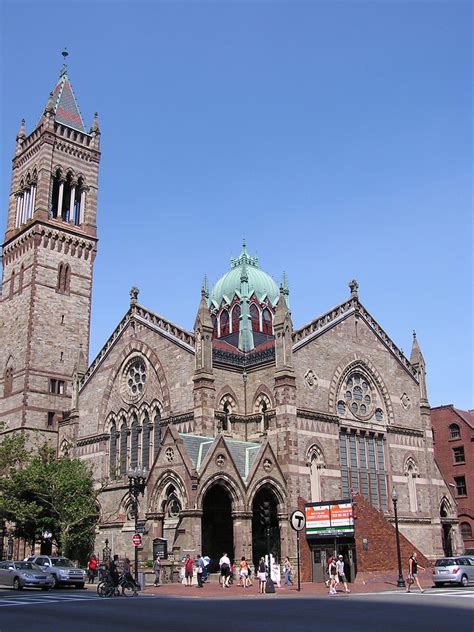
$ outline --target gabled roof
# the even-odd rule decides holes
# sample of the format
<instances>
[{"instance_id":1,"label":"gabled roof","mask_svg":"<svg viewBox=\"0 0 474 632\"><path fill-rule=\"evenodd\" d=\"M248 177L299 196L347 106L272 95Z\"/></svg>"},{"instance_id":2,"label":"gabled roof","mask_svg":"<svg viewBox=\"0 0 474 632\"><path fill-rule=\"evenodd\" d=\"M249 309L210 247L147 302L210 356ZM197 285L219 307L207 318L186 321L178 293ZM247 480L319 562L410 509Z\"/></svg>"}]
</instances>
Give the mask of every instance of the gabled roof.
<instances>
[{"instance_id":1,"label":"gabled roof","mask_svg":"<svg viewBox=\"0 0 474 632\"><path fill-rule=\"evenodd\" d=\"M437 412L445 409L449 409L467 424L470 428L474 430L474 410L470 410L466 411L459 409L455 408L453 404L449 404L445 405L442 405L431 408L432 420L436 422L437 420Z\"/></svg>"},{"instance_id":2,"label":"gabled roof","mask_svg":"<svg viewBox=\"0 0 474 632\"><path fill-rule=\"evenodd\" d=\"M417 381L417 372L403 352L391 339L377 322L359 301L356 295L352 295L348 300L335 307L306 325L293 332L293 351L296 351L324 333L339 323L356 313L368 326L402 366L406 369L411 376Z\"/></svg>"},{"instance_id":3,"label":"gabled roof","mask_svg":"<svg viewBox=\"0 0 474 632\"><path fill-rule=\"evenodd\" d=\"M240 441L222 437L231 455L237 469L244 482L247 478L257 455L261 447L261 444L247 441ZM180 433L180 437L187 452L194 465L195 469L199 472L205 458L213 444L218 441L219 437L210 437Z\"/></svg>"},{"instance_id":4,"label":"gabled roof","mask_svg":"<svg viewBox=\"0 0 474 632\"><path fill-rule=\"evenodd\" d=\"M54 116L57 122L87 134L84 124L67 72L66 66L64 66L61 72L60 76L52 94L52 101Z\"/></svg>"}]
</instances>

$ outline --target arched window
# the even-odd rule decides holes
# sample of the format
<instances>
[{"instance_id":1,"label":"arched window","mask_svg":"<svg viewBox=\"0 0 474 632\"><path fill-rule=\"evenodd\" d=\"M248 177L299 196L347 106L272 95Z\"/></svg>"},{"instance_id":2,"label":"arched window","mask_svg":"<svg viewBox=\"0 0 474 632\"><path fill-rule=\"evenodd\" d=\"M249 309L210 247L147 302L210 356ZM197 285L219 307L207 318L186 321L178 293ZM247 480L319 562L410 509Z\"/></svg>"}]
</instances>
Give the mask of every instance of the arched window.
<instances>
[{"instance_id":1,"label":"arched window","mask_svg":"<svg viewBox=\"0 0 474 632\"><path fill-rule=\"evenodd\" d=\"M225 402L223 409L224 415L224 417L222 421L222 429L225 433L226 432L230 429L229 428L230 406L228 402Z\"/></svg>"},{"instance_id":2,"label":"arched window","mask_svg":"<svg viewBox=\"0 0 474 632\"><path fill-rule=\"evenodd\" d=\"M127 426L125 420L123 420L120 431L120 475L125 477L127 470L127 441L128 431Z\"/></svg>"},{"instance_id":3,"label":"arched window","mask_svg":"<svg viewBox=\"0 0 474 632\"><path fill-rule=\"evenodd\" d=\"M4 397L7 397L11 395L13 390L13 368L14 367L10 366L6 368L4 375Z\"/></svg>"},{"instance_id":4,"label":"arched window","mask_svg":"<svg viewBox=\"0 0 474 632\"><path fill-rule=\"evenodd\" d=\"M12 270L10 280L9 297L12 298L14 293L15 277L15 270Z\"/></svg>"},{"instance_id":5,"label":"arched window","mask_svg":"<svg viewBox=\"0 0 474 632\"><path fill-rule=\"evenodd\" d=\"M418 510L417 494L416 485L416 479L418 475L418 468L414 459L410 457L406 462L405 467L405 474L408 480L408 491L410 510L412 513L416 513Z\"/></svg>"},{"instance_id":6,"label":"arched window","mask_svg":"<svg viewBox=\"0 0 474 632\"><path fill-rule=\"evenodd\" d=\"M111 426L110 432L109 447L109 474L110 478L116 478L117 470L116 471L117 463L117 432L115 422L113 422Z\"/></svg>"},{"instance_id":7,"label":"arched window","mask_svg":"<svg viewBox=\"0 0 474 632\"><path fill-rule=\"evenodd\" d=\"M317 446L313 446L309 451L310 484L311 486L311 496L312 502L320 502L322 498L321 471L325 467L324 460L321 450Z\"/></svg>"},{"instance_id":8,"label":"arched window","mask_svg":"<svg viewBox=\"0 0 474 632\"><path fill-rule=\"evenodd\" d=\"M450 437L452 439L456 439L460 438L461 434L460 433L460 428L458 424L453 424L449 425Z\"/></svg>"},{"instance_id":9,"label":"arched window","mask_svg":"<svg viewBox=\"0 0 474 632\"><path fill-rule=\"evenodd\" d=\"M137 467L138 463L138 425L137 418L133 415L131 426L131 440L130 463L130 467L133 468Z\"/></svg>"},{"instance_id":10,"label":"arched window","mask_svg":"<svg viewBox=\"0 0 474 632\"><path fill-rule=\"evenodd\" d=\"M69 265L64 263L60 263L58 268L57 287L56 292L63 294L69 294L70 290L70 283L71 273Z\"/></svg>"},{"instance_id":11,"label":"arched window","mask_svg":"<svg viewBox=\"0 0 474 632\"><path fill-rule=\"evenodd\" d=\"M218 325L217 318L214 314L211 316L211 320L213 325L213 337L216 338L218 337Z\"/></svg>"},{"instance_id":12,"label":"arched window","mask_svg":"<svg viewBox=\"0 0 474 632\"><path fill-rule=\"evenodd\" d=\"M257 307L254 303L251 303L250 308L250 314L252 327L252 331L256 332L260 331L260 318L259 311Z\"/></svg>"},{"instance_id":13,"label":"arched window","mask_svg":"<svg viewBox=\"0 0 474 632\"><path fill-rule=\"evenodd\" d=\"M268 335L272 335L273 331L272 330L272 317L270 312L266 307L263 311L262 316L262 329L263 333Z\"/></svg>"},{"instance_id":14,"label":"arched window","mask_svg":"<svg viewBox=\"0 0 474 632\"><path fill-rule=\"evenodd\" d=\"M229 314L227 310L223 310L221 313L220 318L220 338L229 334Z\"/></svg>"},{"instance_id":15,"label":"arched window","mask_svg":"<svg viewBox=\"0 0 474 632\"><path fill-rule=\"evenodd\" d=\"M160 411L158 408L155 413L154 422L153 448L153 457L155 458L159 450L161 441L161 416Z\"/></svg>"},{"instance_id":16,"label":"arched window","mask_svg":"<svg viewBox=\"0 0 474 632\"><path fill-rule=\"evenodd\" d=\"M472 528L470 523L466 522L461 522L460 525L460 530L463 540L470 539L472 538Z\"/></svg>"},{"instance_id":17,"label":"arched window","mask_svg":"<svg viewBox=\"0 0 474 632\"><path fill-rule=\"evenodd\" d=\"M241 309L240 305L235 305L232 312L232 333L239 332L240 321Z\"/></svg>"},{"instance_id":18,"label":"arched window","mask_svg":"<svg viewBox=\"0 0 474 632\"><path fill-rule=\"evenodd\" d=\"M150 441L150 424L148 416L146 415L143 421L142 438L142 465L148 469L149 469Z\"/></svg>"}]
</instances>

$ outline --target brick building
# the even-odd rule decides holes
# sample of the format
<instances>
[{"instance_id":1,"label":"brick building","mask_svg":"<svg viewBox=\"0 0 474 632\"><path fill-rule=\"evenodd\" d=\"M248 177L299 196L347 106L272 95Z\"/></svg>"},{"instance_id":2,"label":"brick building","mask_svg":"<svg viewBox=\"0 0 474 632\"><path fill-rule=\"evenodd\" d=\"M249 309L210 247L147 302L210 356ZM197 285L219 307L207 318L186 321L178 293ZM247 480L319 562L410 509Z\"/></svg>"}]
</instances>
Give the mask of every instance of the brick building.
<instances>
[{"instance_id":1,"label":"brick building","mask_svg":"<svg viewBox=\"0 0 474 632\"><path fill-rule=\"evenodd\" d=\"M457 504L457 509L460 530L465 548L474 549L474 467L474 410L467 411L459 410L451 404L437 407L431 409L431 418L433 429L435 457L438 466L446 482L451 488ZM442 518L443 524L443 544L446 555L450 555L452 550L450 521Z\"/></svg>"},{"instance_id":2,"label":"brick building","mask_svg":"<svg viewBox=\"0 0 474 632\"><path fill-rule=\"evenodd\" d=\"M360 302L357 282L350 282L350 295L300 329L293 328L286 278L278 286L243 245L240 254L210 290L204 282L193 331L187 331L138 302L138 289L131 288L130 306L92 363L87 365L93 263L96 250L96 210L100 131L96 120L86 133L65 66L37 126L27 136L23 124L18 134L4 247L1 319L0 413L6 432L36 430L57 443L59 454L72 454L91 463L97 481L107 485L100 498L101 517L97 532L97 551L109 540L115 552L130 554L135 509L128 491L128 468L147 467L146 488L139 507L139 525L145 535L140 557L151 558L154 542L166 540L171 556L201 552L215 558L223 552L256 560L266 549L267 535L276 557L296 556L296 537L289 527L289 514L302 503L359 496L359 531L336 542L353 570L369 570L371 557L360 548L361 539L377 546L393 531L392 486L398 488L400 529L413 546L431 559L442 553L441 511L446 511L453 527L453 545L457 547L455 502L435 463L423 357L416 336L408 359ZM304 559L305 578L317 578L335 539L309 539ZM268 506L269 534L261 523L261 509ZM384 566L394 567L392 556L385 556Z\"/></svg>"}]
</instances>

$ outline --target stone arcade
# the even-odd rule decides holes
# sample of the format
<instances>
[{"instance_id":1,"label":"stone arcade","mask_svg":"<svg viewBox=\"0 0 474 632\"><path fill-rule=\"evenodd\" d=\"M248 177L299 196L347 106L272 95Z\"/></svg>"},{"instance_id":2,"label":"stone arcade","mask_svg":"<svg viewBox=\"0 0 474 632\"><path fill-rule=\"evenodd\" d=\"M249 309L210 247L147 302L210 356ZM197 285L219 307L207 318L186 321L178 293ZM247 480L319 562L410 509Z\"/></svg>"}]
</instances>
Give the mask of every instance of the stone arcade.
<instances>
[{"instance_id":1,"label":"stone arcade","mask_svg":"<svg viewBox=\"0 0 474 632\"><path fill-rule=\"evenodd\" d=\"M396 485L401 532L428 558L442 554L441 507L456 526L455 503L435 464L423 357L415 336L409 360L361 304L356 281L350 282L350 296L302 328L293 329L286 278L278 286L243 245L240 254L210 291L204 282L193 332L186 330L138 303L138 289L132 288L129 308L93 362L87 366L93 264L96 251L96 219L100 132L97 117L87 133L64 65L38 124L28 135L23 122L17 137L7 228L4 241L1 317L0 413L6 432L35 430L58 447L59 454L77 455L91 464L97 481L108 483L100 498L101 519L97 531L96 551L103 549L106 537L116 553L131 555L134 518L127 477L129 467L145 466L149 472L144 498L140 499L139 524L144 532L141 559L151 559L154 538L166 538L169 552L177 558L186 553L219 557L223 552L256 560L265 550L265 532L260 519L262 503L270 503L270 545L277 557L296 556L296 541L287 521L290 513L307 502L357 497L366 541L377 537L370 527L377 522L378 533L391 533L393 514L389 491ZM304 579L317 578L330 542L309 543L304 552ZM342 543L354 569L368 570L357 536ZM368 511L375 511L377 520L363 520Z\"/></svg>"}]
</instances>

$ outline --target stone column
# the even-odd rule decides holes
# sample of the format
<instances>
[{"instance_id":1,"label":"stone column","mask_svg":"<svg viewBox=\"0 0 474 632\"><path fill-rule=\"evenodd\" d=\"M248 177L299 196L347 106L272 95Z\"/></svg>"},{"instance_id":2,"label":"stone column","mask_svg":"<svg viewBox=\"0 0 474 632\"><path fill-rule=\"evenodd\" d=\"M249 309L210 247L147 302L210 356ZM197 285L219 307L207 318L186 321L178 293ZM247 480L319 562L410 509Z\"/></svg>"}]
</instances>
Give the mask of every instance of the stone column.
<instances>
[{"instance_id":1,"label":"stone column","mask_svg":"<svg viewBox=\"0 0 474 632\"><path fill-rule=\"evenodd\" d=\"M75 200L76 184L72 182L71 187L70 195L69 216L69 223L74 223L74 206Z\"/></svg>"},{"instance_id":2,"label":"stone column","mask_svg":"<svg viewBox=\"0 0 474 632\"><path fill-rule=\"evenodd\" d=\"M252 561L253 550L252 549L252 513L244 511L232 511L233 527L234 553L235 561L238 563L242 556L245 556L247 560Z\"/></svg>"},{"instance_id":3,"label":"stone column","mask_svg":"<svg viewBox=\"0 0 474 632\"><path fill-rule=\"evenodd\" d=\"M64 180L60 180L59 186L58 205L57 212L57 216L55 216L59 219L62 219L62 209L64 190L64 185L65 181Z\"/></svg>"},{"instance_id":4,"label":"stone column","mask_svg":"<svg viewBox=\"0 0 474 632\"><path fill-rule=\"evenodd\" d=\"M21 213L22 195L20 194L16 194L17 203L16 204L16 213L15 224L15 228L19 227L21 224Z\"/></svg>"},{"instance_id":5,"label":"stone column","mask_svg":"<svg viewBox=\"0 0 474 632\"><path fill-rule=\"evenodd\" d=\"M86 195L86 191L85 188L80 189L81 196L80 205L79 222L80 226L84 221L85 213Z\"/></svg>"},{"instance_id":6,"label":"stone column","mask_svg":"<svg viewBox=\"0 0 474 632\"><path fill-rule=\"evenodd\" d=\"M176 538L174 548L177 555L182 555L188 553L194 557L201 553L202 541L201 529L202 525L202 510L189 509L180 511Z\"/></svg>"},{"instance_id":7,"label":"stone column","mask_svg":"<svg viewBox=\"0 0 474 632\"><path fill-rule=\"evenodd\" d=\"M37 185L33 184L31 189L32 193L31 207L30 212L30 218L33 216L34 212L35 203L36 199L36 186Z\"/></svg>"},{"instance_id":8,"label":"stone column","mask_svg":"<svg viewBox=\"0 0 474 632\"><path fill-rule=\"evenodd\" d=\"M278 519L280 534L280 546L281 558L280 563L287 555L291 559L296 558L296 536L289 523L289 518L287 513L278 513ZM300 533L300 538L304 537L304 531Z\"/></svg>"}]
</instances>

